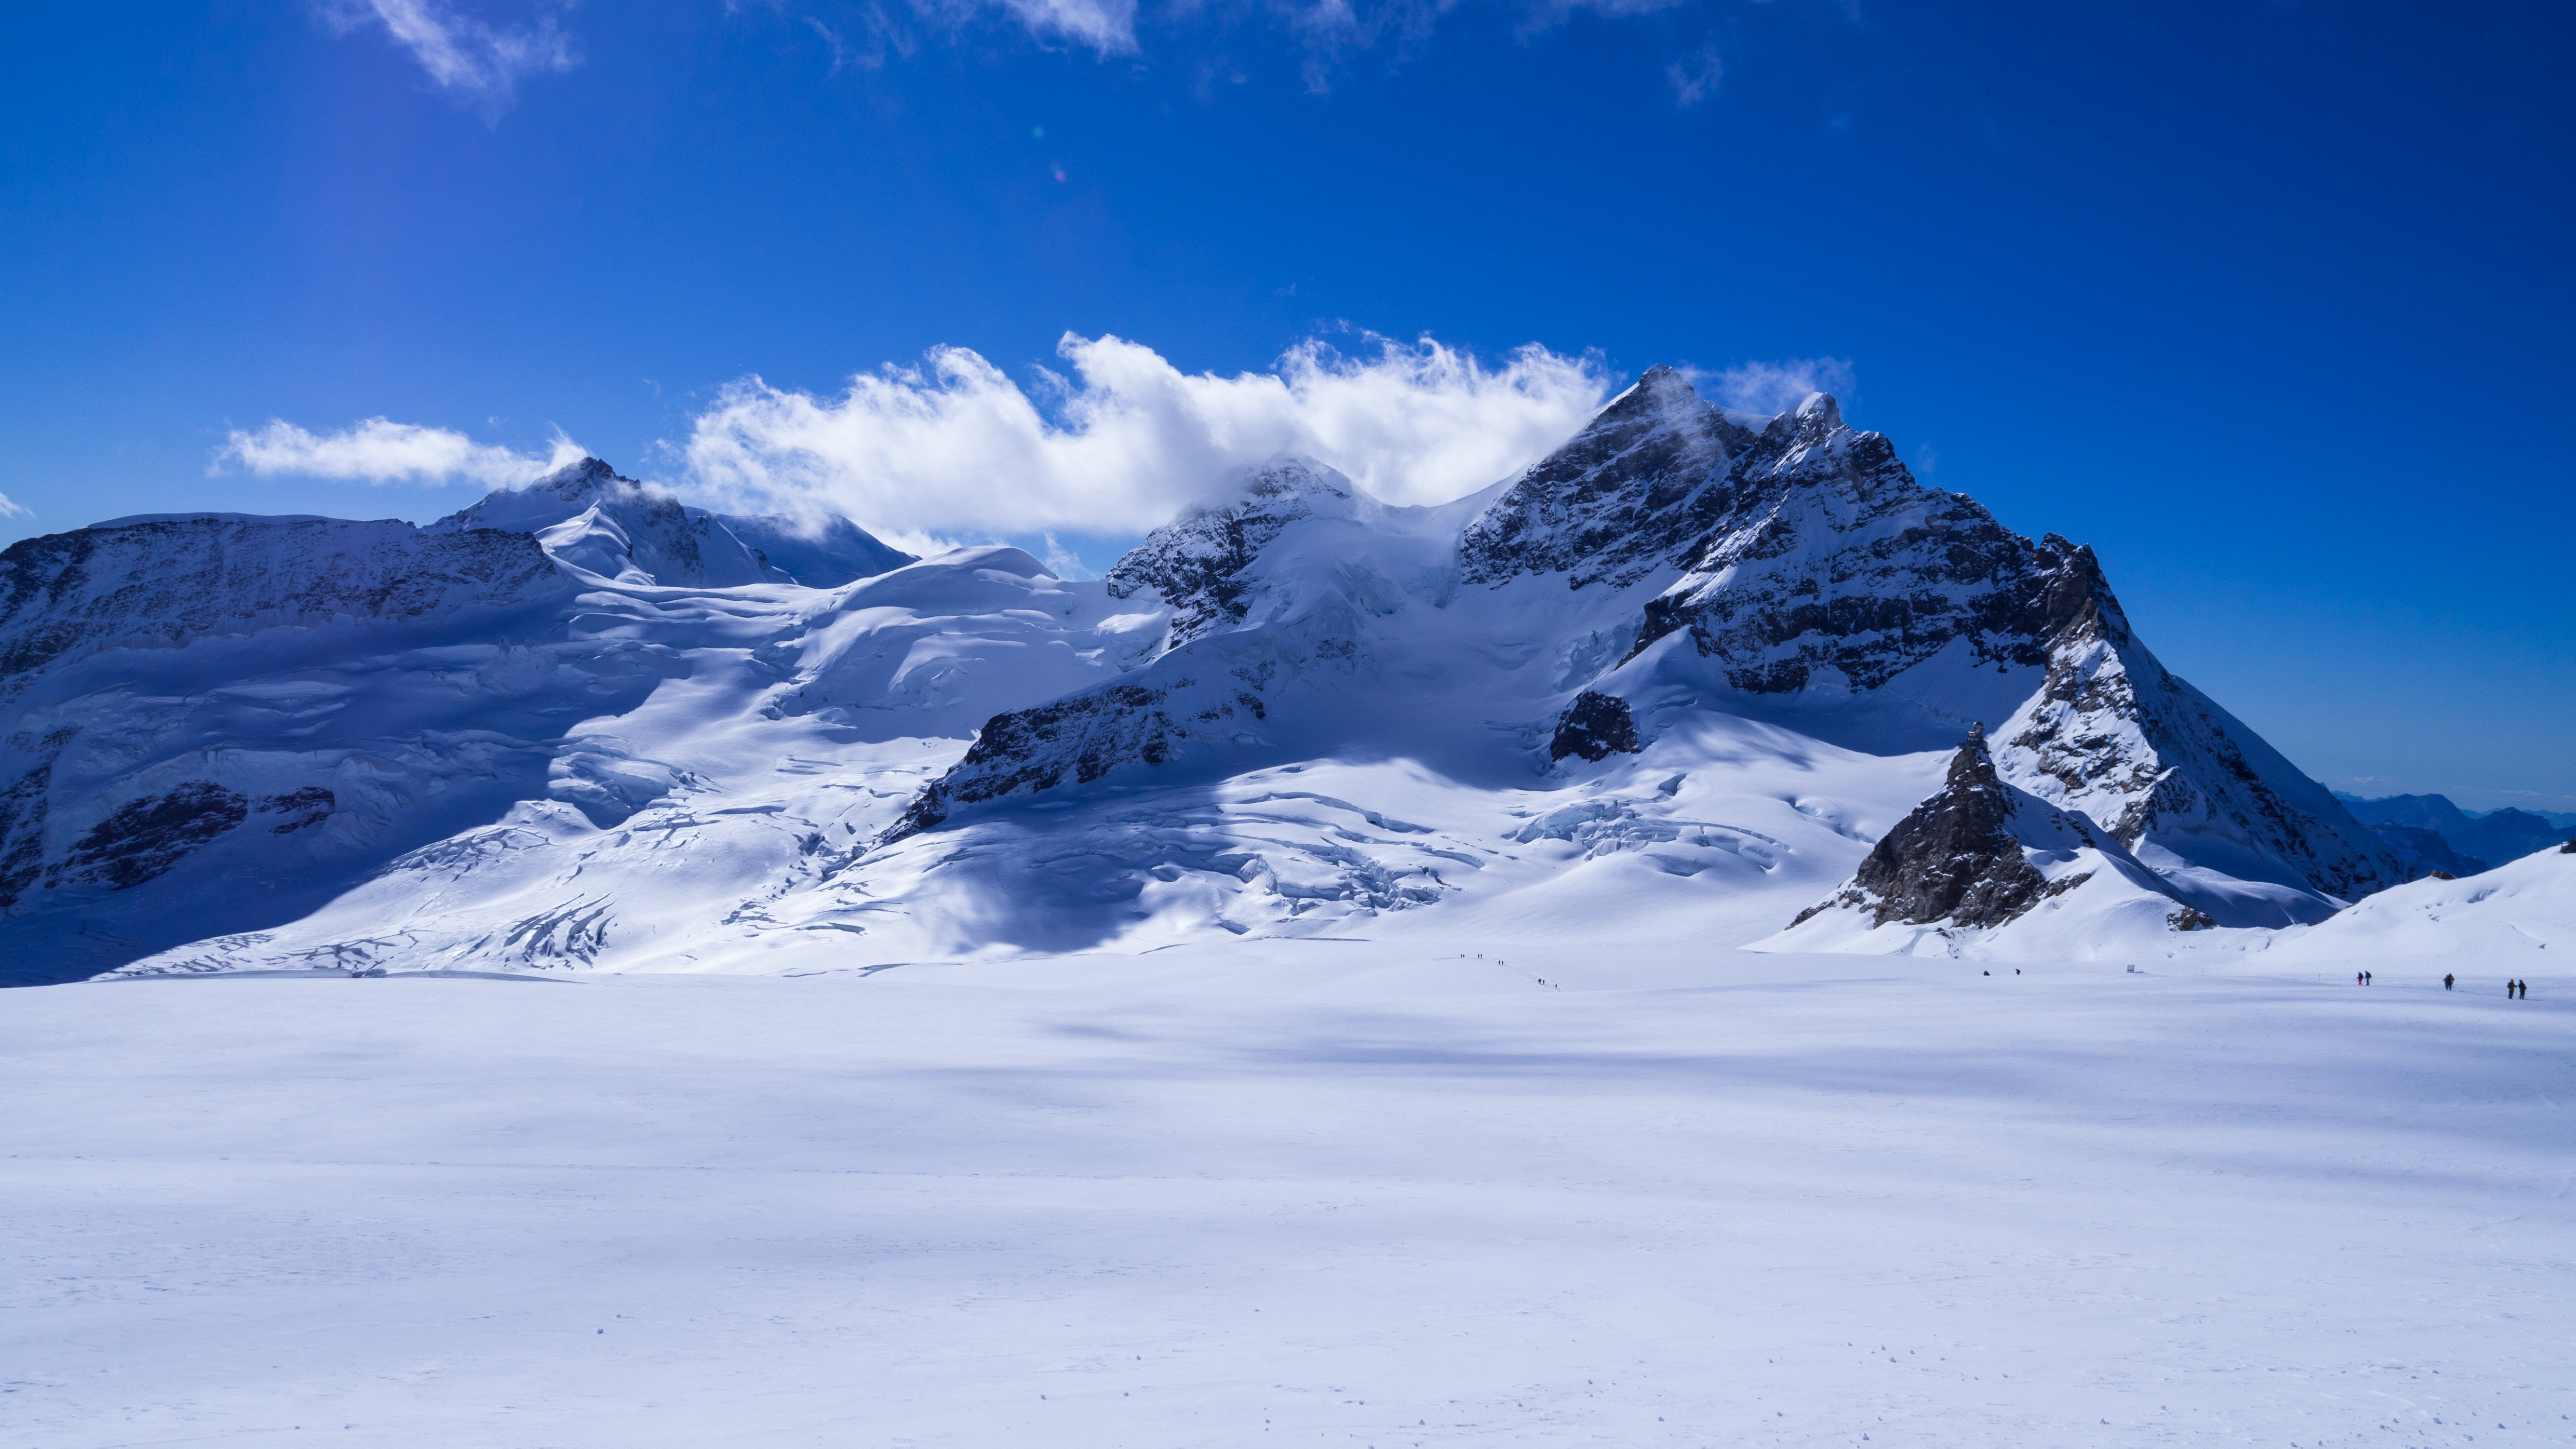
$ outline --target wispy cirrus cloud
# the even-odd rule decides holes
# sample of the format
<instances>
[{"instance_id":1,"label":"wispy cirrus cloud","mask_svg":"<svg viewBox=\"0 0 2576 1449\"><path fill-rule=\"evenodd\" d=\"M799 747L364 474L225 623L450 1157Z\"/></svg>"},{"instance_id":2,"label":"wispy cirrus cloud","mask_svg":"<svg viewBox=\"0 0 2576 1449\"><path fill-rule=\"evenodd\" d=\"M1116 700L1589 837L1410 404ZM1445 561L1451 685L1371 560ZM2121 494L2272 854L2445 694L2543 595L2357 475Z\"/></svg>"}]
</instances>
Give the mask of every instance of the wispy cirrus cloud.
<instances>
[{"instance_id":1,"label":"wispy cirrus cloud","mask_svg":"<svg viewBox=\"0 0 2576 1449\"><path fill-rule=\"evenodd\" d=\"M1715 41L1709 41L1693 52L1677 58L1667 69L1667 79L1673 90L1677 104L1683 108L1693 107L1716 93L1725 68Z\"/></svg>"},{"instance_id":2,"label":"wispy cirrus cloud","mask_svg":"<svg viewBox=\"0 0 2576 1449\"><path fill-rule=\"evenodd\" d=\"M233 430L209 467L209 474L235 468L259 476L297 476L376 484L411 483L435 485L461 481L492 487L519 485L586 456L580 446L558 431L549 455L541 457L475 441L462 432L375 417L336 432L320 434L278 419L255 431Z\"/></svg>"},{"instance_id":3,"label":"wispy cirrus cloud","mask_svg":"<svg viewBox=\"0 0 2576 1449\"><path fill-rule=\"evenodd\" d=\"M1176 50L1199 52L1192 64L1203 96L1210 90L1206 72L1231 66L1221 52L1211 61L1205 50L1217 33L1262 28L1285 32L1302 53L1300 76L1310 91L1328 93L1341 66L1361 52L1388 51L1400 58L1426 45L1449 16L1473 8L1511 12L1523 39L1535 38L1585 12L1613 21L1691 10L1700 0L1506 0L1498 7L1494 0L1269 0L1221 5L1205 0L1172 0L1144 7L1135 0L725 0L731 13L761 12L800 24L823 41L835 71L853 63L872 69L915 51L922 35L944 34L952 40L980 27L1019 30L1040 44L1092 50L1102 59L1137 58L1149 63ZM1723 70L1714 40L1703 40L1668 67L1667 77L1681 106L1694 105L1715 93Z\"/></svg>"},{"instance_id":4,"label":"wispy cirrus cloud","mask_svg":"<svg viewBox=\"0 0 2576 1449\"><path fill-rule=\"evenodd\" d=\"M34 517L33 510L17 503L4 494L0 494L0 518L25 517Z\"/></svg>"},{"instance_id":5,"label":"wispy cirrus cloud","mask_svg":"<svg viewBox=\"0 0 2576 1449\"><path fill-rule=\"evenodd\" d=\"M1068 45L1093 51L1102 59L1138 55L1142 48L1138 38L1136 0L724 0L727 13L761 12L802 26L823 42L836 72L849 66L872 70L920 50L924 35L955 40L972 28L994 25L1021 31L1043 45Z\"/></svg>"},{"instance_id":6,"label":"wispy cirrus cloud","mask_svg":"<svg viewBox=\"0 0 2576 1449\"><path fill-rule=\"evenodd\" d=\"M514 100L517 83L524 77L568 71L580 62L572 41L561 28L550 4L519 24L496 24L440 0L315 0L325 22L341 35L362 29L380 29L409 52L436 86L494 117Z\"/></svg>"}]
</instances>

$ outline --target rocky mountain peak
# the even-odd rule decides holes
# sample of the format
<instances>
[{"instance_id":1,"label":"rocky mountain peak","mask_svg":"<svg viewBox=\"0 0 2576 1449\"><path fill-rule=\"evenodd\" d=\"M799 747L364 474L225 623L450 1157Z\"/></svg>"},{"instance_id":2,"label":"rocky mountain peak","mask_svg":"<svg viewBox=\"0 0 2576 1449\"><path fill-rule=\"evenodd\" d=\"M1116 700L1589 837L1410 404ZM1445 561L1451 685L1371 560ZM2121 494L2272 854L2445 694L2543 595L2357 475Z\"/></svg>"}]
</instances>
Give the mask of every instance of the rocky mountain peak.
<instances>
[{"instance_id":1,"label":"rocky mountain peak","mask_svg":"<svg viewBox=\"0 0 2576 1449\"><path fill-rule=\"evenodd\" d=\"M1670 365L1658 364L1648 368L1629 389L1605 408L1603 416L1612 416L1624 407L1641 410L1649 407L1684 411L1702 402L1685 374Z\"/></svg>"},{"instance_id":2,"label":"rocky mountain peak","mask_svg":"<svg viewBox=\"0 0 2576 1449\"><path fill-rule=\"evenodd\" d=\"M1356 495L1355 485L1334 469L1301 455L1283 453L1233 476L1237 498L1232 504L1217 505L1240 513L1264 505L1297 506L1290 501L1299 500L1310 512L1318 499L1347 504ZM1203 507L1192 512L1211 511Z\"/></svg>"},{"instance_id":3,"label":"rocky mountain peak","mask_svg":"<svg viewBox=\"0 0 2576 1449\"><path fill-rule=\"evenodd\" d=\"M1305 457L1282 454L1235 476L1230 501L1193 507L1173 523L1155 531L1114 565L1104 579L1112 597L1126 600L1150 589L1175 611L1167 648L1243 622L1257 586L1256 559L1291 525L1315 516L1348 517L1357 512L1365 495L1343 474Z\"/></svg>"},{"instance_id":4,"label":"rocky mountain peak","mask_svg":"<svg viewBox=\"0 0 2576 1449\"><path fill-rule=\"evenodd\" d=\"M630 497L649 506L658 503L667 508L678 508L677 500L617 473L612 465L595 457L586 456L520 487L496 489L478 501L429 525L433 532L483 528L532 533L576 516L603 499L620 500Z\"/></svg>"},{"instance_id":5,"label":"rocky mountain peak","mask_svg":"<svg viewBox=\"0 0 2576 1449\"><path fill-rule=\"evenodd\" d=\"M594 456L586 456L542 477L528 486L532 488L546 488L556 492L568 494L576 490L594 489L608 482L633 482L616 473L612 465Z\"/></svg>"},{"instance_id":6,"label":"rocky mountain peak","mask_svg":"<svg viewBox=\"0 0 2576 1449\"><path fill-rule=\"evenodd\" d=\"M2001 786L1988 748L1982 721L1971 724L1947 771L1944 787L1949 789L1975 791Z\"/></svg>"},{"instance_id":7,"label":"rocky mountain peak","mask_svg":"<svg viewBox=\"0 0 2576 1449\"><path fill-rule=\"evenodd\" d=\"M1999 778L1981 725L1972 725L1951 761L1942 789L1921 803L1873 847L1842 894L1799 915L1798 923L1838 906L1862 909L1876 925L1950 923L1973 928L2007 924L2049 895L2081 882L2081 875L2053 884L2027 860L2016 824L2025 800ZM2049 822L2056 830L2070 830L2087 845L2096 844L2083 822L2058 815Z\"/></svg>"},{"instance_id":8,"label":"rocky mountain peak","mask_svg":"<svg viewBox=\"0 0 2576 1449\"><path fill-rule=\"evenodd\" d=\"M599 458L587 457L520 487L500 489L429 526L436 533L490 530L537 535L548 553L559 561L610 578L684 586L728 586L764 582L796 582L812 587L834 587L914 561L838 515L810 518L781 515L736 516L691 507L665 488L623 476Z\"/></svg>"},{"instance_id":9,"label":"rocky mountain peak","mask_svg":"<svg viewBox=\"0 0 2576 1449\"><path fill-rule=\"evenodd\" d=\"M1462 579L1497 584L1522 575L1564 572L1575 589L1597 582L1626 586L1667 565L1699 535L1695 507L1714 484L1724 484L1737 457L1759 437L1698 396L1686 377L1673 368L1658 366L1602 409L1575 437L1520 476L1467 527L1461 543Z\"/></svg>"},{"instance_id":10,"label":"rocky mountain peak","mask_svg":"<svg viewBox=\"0 0 2576 1449\"><path fill-rule=\"evenodd\" d=\"M1802 439L1822 439L1846 426L1838 400L1830 394L1819 391L1809 395L1787 414L1791 426Z\"/></svg>"}]
</instances>

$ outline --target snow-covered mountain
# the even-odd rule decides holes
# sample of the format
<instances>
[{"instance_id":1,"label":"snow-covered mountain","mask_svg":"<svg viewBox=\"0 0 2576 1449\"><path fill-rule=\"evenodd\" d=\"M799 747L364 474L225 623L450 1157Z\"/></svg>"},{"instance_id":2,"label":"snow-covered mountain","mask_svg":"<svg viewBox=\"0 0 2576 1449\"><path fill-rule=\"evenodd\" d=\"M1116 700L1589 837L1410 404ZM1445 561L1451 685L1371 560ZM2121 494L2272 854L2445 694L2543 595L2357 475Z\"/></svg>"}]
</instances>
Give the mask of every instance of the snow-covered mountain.
<instances>
[{"instance_id":1,"label":"snow-covered mountain","mask_svg":"<svg viewBox=\"0 0 2576 1449\"><path fill-rule=\"evenodd\" d=\"M605 579L702 587L776 581L831 588L914 561L914 556L891 548L838 515L803 520L782 515L722 515L686 505L667 492L620 476L600 459L584 459L523 488L498 492L429 526L432 534L502 531L535 535L555 561Z\"/></svg>"},{"instance_id":2,"label":"snow-covered mountain","mask_svg":"<svg viewBox=\"0 0 2576 1449\"><path fill-rule=\"evenodd\" d=\"M1547 459L1481 493L1439 507L1391 507L1323 465L1281 456L1152 536L1097 582L1064 581L1015 548L969 549L915 561L847 522L708 513L590 460L428 526L219 516L122 521L14 545L0 568L0 905L13 975L342 965L769 969L1168 944L1204 934L1598 936L1606 919L1631 937L1737 945L1775 936L1818 901L1845 900L1792 932L1841 950L1889 950L1887 931L1986 952L2082 922L2124 940L2215 920L2221 937L2314 919L2410 875L2410 865L2238 721L2165 669L2135 637L2089 549L2014 535L1966 496L1927 488L1823 395L1775 418L1727 412L1656 368ZM1903 843L1975 834L1987 904L1924 918L1931 864L1892 862ZM2012 808L1961 815L1963 791Z\"/></svg>"}]
</instances>

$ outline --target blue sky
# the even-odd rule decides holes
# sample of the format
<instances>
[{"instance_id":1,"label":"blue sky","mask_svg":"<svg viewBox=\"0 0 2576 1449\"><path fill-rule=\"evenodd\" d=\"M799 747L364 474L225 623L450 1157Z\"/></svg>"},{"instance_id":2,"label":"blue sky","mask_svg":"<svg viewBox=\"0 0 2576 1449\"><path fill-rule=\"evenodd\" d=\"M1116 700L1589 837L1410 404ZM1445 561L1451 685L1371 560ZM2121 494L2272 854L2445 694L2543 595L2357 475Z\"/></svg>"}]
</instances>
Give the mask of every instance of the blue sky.
<instances>
[{"instance_id":1,"label":"blue sky","mask_svg":"<svg viewBox=\"0 0 2576 1449\"><path fill-rule=\"evenodd\" d=\"M516 0L203 0L199 3L12 7L0 19L0 480L11 538L139 511L215 508L431 518L570 439L633 472L707 494L804 486L889 533L1041 535L1094 567L1186 488L1214 430L1290 424L1398 459L1384 486L1426 497L1521 439L1656 361L1686 364L1747 399L1825 379L1931 481L1978 496L2014 528L2093 542L2149 644L2324 781L2366 793L2441 789L2468 805L2576 808L2576 617L2570 463L2570 12L2536 5L1745 3L1282 4L1100 0L650 0L577 6ZM393 483L297 476L294 458L382 470L420 464ZM912 475L872 498L865 467L898 451ZM958 453L977 428L1036 453ZM981 466L1012 472L1022 491L954 484ZM342 433L382 417L373 464ZM1242 382L1288 359L1300 389ZM1069 450L1061 426L1123 417Z\"/></svg>"}]
</instances>

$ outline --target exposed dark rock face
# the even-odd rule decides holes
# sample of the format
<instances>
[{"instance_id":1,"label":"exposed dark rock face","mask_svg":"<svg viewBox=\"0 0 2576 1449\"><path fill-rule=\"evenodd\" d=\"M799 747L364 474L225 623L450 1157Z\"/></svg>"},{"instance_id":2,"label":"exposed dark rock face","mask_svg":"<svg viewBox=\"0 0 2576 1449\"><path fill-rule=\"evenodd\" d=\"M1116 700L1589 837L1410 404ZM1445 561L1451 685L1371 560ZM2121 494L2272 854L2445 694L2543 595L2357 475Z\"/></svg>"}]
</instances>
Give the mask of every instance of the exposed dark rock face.
<instances>
[{"instance_id":1,"label":"exposed dark rock face","mask_svg":"<svg viewBox=\"0 0 2576 1449\"><path fill-rule=\"evenodd\" d=\"M1468 526L1461 544L1461 576L1470 583L1497 583L1519 575L1563 572L1574 589L1601 581L1624 588L1691 549L1732 497L1737 453L1753 448L1763 438L1700 399L1678 371L1660 366L1651 369L1570 441L1530 470Z\"/></svg>"},{"instance_id":2,"label":"exposed dark rock face","mask_svg":"<svg viewBox=\"0 0 2576 1449\"><path fill-rule=\"evenodd\" d=\"M2170 928L2183 932L2214 928L2218 923L2215 918L2191 906L2183 905L2168 913L2167 923Z\"/></svg>"},{"instance_id":3,"label":"exposed dark rock face","mask_svg":"<svg viewBox=\"0 0 2576 1449\"><path fill-rule=\"evenodd\" d=\"M2560 854L2576 855L2576 838L2571 838L2560 847Z\"/></svg>"},{"instance_id":4,"label":"exposed dark rock face","mask_svg":"<svg viewBox=\"0 0 2576 1449\"><path fill-rule=\"evenodd\" d=\"M20 775L0 792L0 911L7 911L35 883L43 868L43 828L48 812L47 794L53 769L51 758Z\"/></svg>"},{"instance_id":5,"label":"exposed dark rock face","mask_svg":"<svg viewBox=\"0 0 2576 1449\"><path fill-rule=\"evenodd\" d=\"M1069 774L1076 783L1090 783L1129 760L1161 765L1169 756L1176 740L1188 736L1191 722L1175 710L1172 694L1194 683L1185 679L1166 689L1117 683L1026 710L994 716L956 766L924 789L877 842L885 845L938 825L958 805L979 803L1021 790L1042 791L1062 783ZM1265 713L1260 697L1247 691L1237 696L1236 705L1256 719Z\"/></svg>"},{"instance_id":6,"label":"exposed dark rock face","mask_svg":"<svg viewBox=\"0 0 2576 1449\"><path fill-rule=\"evenodd\" d=\"M1257 558L1291 524L1315 514L1319 507L1347 514L1355 502L1345 479L1302 458L1281 458L1251 472L1236 499L1224 505L1192 508L1174 523L1156 531L1112 567L1104 579L1112 598L1126 599L1150 588L1175 611L1165 647L1174 648L1244 621L1256 581L1249 571Z\"/></svg>"},{"instance_id":7,"label":"exposed dark rock face","mask_svg":"<svg viewBox=\"0 0 2576 1449\"><path fill-rule=\"evenodd\" d=\"M101 883L120 889L135 887L168 872L183 859L242 823L250 811L246 798L213 782L200 780L182 783L165 794L128 802L90 829L67 854L58 872L65 880Z\"/></svg>"},{"instance_id":8,"label":"exposed dark rock face","mask_svg":"<svg viewBox=\"0 0 2576 1449\"><path fill-rule=\"evenodd\" d=\"M2089 877L2080 876L2052 885L2027 860L2013 823L2017 802L1997 774L1980 726L1973 729L1953 759L1943 788L1918 806L1871 850L1842 894L1799 915L1799 923L1838 904L1866 908L1874 925L1950 923L1970 927L1996 927L2018 917L2047 896L2073 887Z\"/></svg>"},{"instance_id":9,"label":"exposed dark rock face","mask_svg":"<svg viewBox=\"0 0 2576 1449\"><path fill-rule=\"evenodd\" d=\"M330 789L309 785L287 793L266 797L260 800L257 808L259 813L286 816L284 820L269 827L272 834L285 835L326 822L336 805L336 796Z\"/></svg>"},{"instance_id":10,"label":"exposed dark rock face","mask_svg":"<svg viewBox=\"0 0 2576 1449\"><path fill-rule=\"evenodd\" d=\"M1576 589L1598 581L1622 588L1663 570L1675 581L1647 604L1633 654L1684 628L1700 654L1720 661L1732 687L1756 693L1791 693L1831 670L1857 689L1873 689L1960 639L1975 663L2042 664L2055 579L2074 547L2056 539L2038 547L2005 529L1974 500L1921 487L1882 435L1849 430L1832 399L1820 395L1755 432L1701 399L1677 372L1657 367L1557 453L1533 468L1469 526L1461 545L1463 579L1495 583L1521 574L1562 572Z\"/></svg>"},{"instance_id":11,"label":"exposed dark rock face","mask_svg":"<svg viewBox=\"0 0 2576 1449\"><path fill-rule=\"evenodd\" d=\"M1550 759L1561 760L1572 754L1596 763L1614 752L1637 753L1641 748L1631 709L1623 699L1586 690L1571 704L1559 722L1550 743Z\"/></svg>"}]
</instances>

